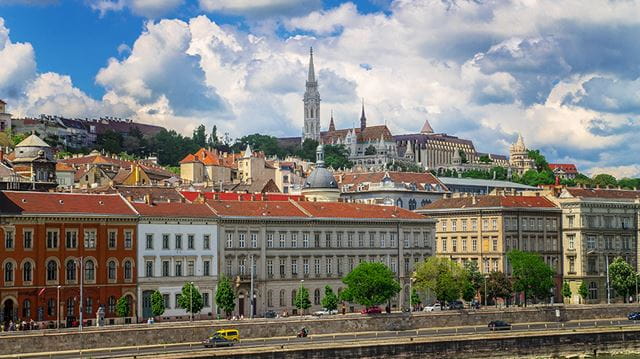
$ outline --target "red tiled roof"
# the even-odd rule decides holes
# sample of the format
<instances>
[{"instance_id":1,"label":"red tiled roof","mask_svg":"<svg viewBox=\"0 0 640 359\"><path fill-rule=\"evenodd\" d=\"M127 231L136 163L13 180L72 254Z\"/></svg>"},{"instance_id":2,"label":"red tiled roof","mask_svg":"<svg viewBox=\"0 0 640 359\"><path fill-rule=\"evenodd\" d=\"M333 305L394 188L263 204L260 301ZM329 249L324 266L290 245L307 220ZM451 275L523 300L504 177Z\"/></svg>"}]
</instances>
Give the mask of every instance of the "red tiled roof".
<instances>
[{"instance_id":1,"label":"red tiled roof","mask_svg":"<svg viewBox=\"0 0 640 359\"><path fill-rule=\"evenodd\" d=\"M68 164L61 162L57 162L56 165L56 171L59 172L75 172L75 171L74 167Z\"/></svg>"},{"instance_id":2,"label":"red tiled roof","mask_svg":"<svg viewBox=\"0 0 640 359\"><path fill-rule=\"evenodd\" d=\"M172 217L206 218L215 216L214 212L207 204L201 203L156 203L151 205L144 203L135 203L131 203L141 216L165 217L163 216Z\"/></svg>"},{"instance_id":3,"label":"red tiled roof","mask_svg":"<svg viewBox=\"0 0 640 359\"><path fill-rule=\"evenodd\" d=\"M197 199L199 194L203 195L205 199L212 200L215 198L222 201L262 201L266 199L268 201L286 201L290 200L301 201L305 196L277 193L255 193L221 192L209 192L187 191L182 191L180 192L187 200L192 201Z\"/></svg>"},{"instance_id":4,"label":"red tiled roof","mask_svg":"<svg viewBox=\"0 0 640 359\"><path fill-rule=\"evenodd\" d=\"M65 193L30 192L2 191L0 194L0 212L5 213L38 214L72 214L95 215L136 215L136 212L132 209L124 198L117 194L87 194Z\"/></svg>"},{"instance_id":5,"label":"red tiled roof","mask_svg":"<svg viewBox=\"0 0 640 359\"><path fill-rule=\"evenodd\" d=\"M231 201L207 200L207 204L213 209L216 214L222 217L228 216L231 217L309 217L292 202L284 201Z\"/></svg>"},{"instance_id":6,"label":"red tiled roof","mask_svg":"<svg viewBox=\"0 0 640 359\"><path fill-rule=\"evenodd\" d=\"M552 171L558 169L559 169L566 173L577 174L578 172L577 167L573 164L551 164L550 162L549 167Z\"/></svg>"},{"instance_id":7,"label":"red tiled roof","mask_svg":"<svg viewBox=\"0 0 640 359\"><path fill-rule=\"evenodd\" d=\"M419 190L433 190L425 185L439 185L442 191L448 191L447 187L429 172L420 173L416 172L387 172L391 180L396 183L416 184ZM351 190L355 191L359 184L367 185L373 183L381 183L385 176L385 172L366 172L362 173L348 173L335 175L337 181L340 186L345 185L352 185L350 189Z\"/></svg>"},{"instance_id":8,"label":"red tiled roof","mask_svg":"<svg viewBox=\"0 0 640 359\"><path fill-rule=\"evenodd\" d=\"M338 202L317 202L304 201L295 203L311 216L317 218L338 218L347 219L351 218L360 219L424 219L424 216L395 206L385 206L366 204Z\"/></svg>"},{"instance_id":9,"label":"red tiled roof","mask_svg":"<svg viewBox=\"0 0 640 359\"><path fill-rule=\"evenodd\" d=\"M201 162L205 165L210 166L216 166L233 167L234 163L234 156L229 156L225 157L215 152L210 151L204 148L200 148L196 153L192 154L188 154L185 158L180 161L180 164L185 163Z\"/></svg>"},{"instance_id":10,"label":"red tiled roof","mask_svg":"<svg viewBox=\"0 0 640 359\"><path fill-rule=\"evenodd\" d=\"M566 188L566 192L568 192L572 197L593 198L618 199L635 199L640 198L640 191L627 190L609 189L600 189L578 188Z\"/></svg>"},{"instance_id":11,"label":"red tiled roof","mask_svg":"<svg viewBox=\"0 0 640 359\"><path fill-rule=\"evenodd\" d=\"M429 210L452 209L479 208L494 208L498 207L511 208L557 208L555 204L545 197L539 196L498 196L484 195L486 196L464 197L440 199L419 209L427 211Z\"/></svg>"},{"instance_id":12,"label":"red tiled roof","mask_svg":"<svg viewBox=\"0 0 640 359\"><path fill-rule=\"evenodd\" d=\"M332 131L325 131L320 134L324 143L332 143L345 138L349 131L354 130L357 136L358 142L370 142L379 141L381 137L386 141L393 141L393 137L390 131L386 125L378 125L365 127L364 132L360 128L348 129L343 129Z\"/></svg>"}]
</instances>

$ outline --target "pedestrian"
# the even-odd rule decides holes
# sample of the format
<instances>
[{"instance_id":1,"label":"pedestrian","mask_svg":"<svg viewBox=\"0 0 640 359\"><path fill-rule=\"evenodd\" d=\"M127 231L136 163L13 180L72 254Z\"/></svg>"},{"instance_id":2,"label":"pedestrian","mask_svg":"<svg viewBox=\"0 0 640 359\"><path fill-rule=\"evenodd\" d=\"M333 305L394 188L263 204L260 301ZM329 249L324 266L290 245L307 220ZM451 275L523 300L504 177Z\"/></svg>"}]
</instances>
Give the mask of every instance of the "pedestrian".
<instances>
[{"instance_id":1,"label":"pedestrian","mask_svg":"<svg viewBox=\"0 0 640 359\"><path fill-rule=\"evenodd\" d=\"M9 331L15 331L16 329L15 323L14 323L12 319L9 324Z\"/></svg>"},{"instance_id":2,"label":"pedestrian","mask_svg":"<svg viewBox=\"0 0 640 359\"><path fill-rule=\"evenodd\" d=\"M346 307L343 301L342 306L342 315L345 315L346 313Z\"/></svg>"}]
</instances>

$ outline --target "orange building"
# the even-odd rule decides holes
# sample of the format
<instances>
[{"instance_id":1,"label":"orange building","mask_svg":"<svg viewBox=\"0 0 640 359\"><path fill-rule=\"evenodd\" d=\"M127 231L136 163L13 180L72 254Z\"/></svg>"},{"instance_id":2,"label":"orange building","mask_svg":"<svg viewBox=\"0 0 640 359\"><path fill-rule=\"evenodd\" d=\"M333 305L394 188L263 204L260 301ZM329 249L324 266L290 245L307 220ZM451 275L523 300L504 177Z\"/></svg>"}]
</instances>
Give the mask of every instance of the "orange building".
<instances>
[{"instance_id":1,"label":"orange building","mask_svg":"<svg viewBox=\"0 0 640 359\"><path fill-rule=\"evenodd\" d=\"M107 323L130 320L136 317L136 273L135 269L137 213L120 194L98 195L2 191L0 195L0 269L2 284L0 288L0 321L19 320L34 320L48 326L54 326L59 317L62 326L69 325L76 321L82 308L87 324L95 323L96 313L99 307L103 307ZM117 300L123 296L130 302L130 317L118 320L115 310ZM83 306L80 305L80 287L81 273L83 285Z\"/></svg>"}]
</instances>

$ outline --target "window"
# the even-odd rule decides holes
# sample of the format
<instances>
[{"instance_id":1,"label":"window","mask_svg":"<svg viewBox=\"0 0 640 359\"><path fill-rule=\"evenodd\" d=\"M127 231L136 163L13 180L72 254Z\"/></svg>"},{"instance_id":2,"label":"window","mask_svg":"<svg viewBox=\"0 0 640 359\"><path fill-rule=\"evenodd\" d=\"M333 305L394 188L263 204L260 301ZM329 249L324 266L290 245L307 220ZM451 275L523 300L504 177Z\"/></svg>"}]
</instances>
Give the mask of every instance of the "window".
<instances>
[{"instance_id":1,"label":"window","mask_svg":"<svg viewBox=\"0 0 640 359\"><path fill-rule=\"evenodd\" d=\"M257 237L257 233L251 233L251 248L256 248L258 247L257 242L258 244Z\"/></svg>"},{"instance_id":2,"label":"window","mask_svg":"<svg viewBox=\"0 0 640 359\"><path fill-rule=\"evenodd\" d=\"M204 262L203 260L203 275L206 276L210 276L211 274L211 264L209 260L205 260Z\"/></svg>"},{"instance_id":3,"label":"window","mask_svg":"<svg viewBox=\"0 0 640 359\"><path fill-rule=\"evenodd\" d=\"M325 247L327 248L331 248L332 246L332 242L331 233L326 233L325 236Z\"/></svg>"},{"instance_id":4,"label":"window","mask_svg":"<svg viewBox=\"0 0 640 359\"><path fill-rule=\"evenodd\" d=\"M386 246L386 233L380 233L380 246L381 248L385 248Z\"/></svg>"},{"instance_id":5,"label":"window","mask_svg":"<svg viewBox=\"0 0 640 359\"><path fill-rule=\"evenodd\" d=\"M573 216L567 216L568 228L572 228L574 227L574 223L575 217Z\"/></svg>"},{"instance_id":6,"label":"window","mask_svg":"<svg viewBox=\"0 0 640 359\"><path fill-rule=\"evenodd\" d=\"M180 277L182 276L182 261L176 261L175 266L175 276Z\"/></svg>"},{"instance_id":7,"label":"window","mask_svg":"<svg viewBox=\"0 0 640 359\"><path fill-rule=\"evenodd\" d=\"M231 232L226 232L226 248L233 248L233 233Z\"/></svg>"},{"instance_id":8,"label":"window","mask_svg":"<svg viewBox=\"0 0 640 359\"><path fill-rule=\"evenodd\" d=\"M297 246L297 233L291 233L291 248L296 248Z\"/></svg>"},{"instance_id":9,"label":"window","mask_svg":"<svg viewBox=\"0 0 640 359\"><path fill-rule=\"evenodd\" d=\"M303 248L309 248L309 233L303 233Z\"/></svg>"},{"instance_id":10,"label":"window","mask_svg":"<svg viewBox=\"0 0 640 359\"><path fill-rule=\"evenodd\" d=\"M54 230L48 230L47 233L47 249L57 249L58 247L58 231Z\"/></svg>"},{"instance_id":11,"label":"window","mask_svg":"<svg viewBox=\"0 0 640 359\"><path fill-rule=\"evenodd\" d=\"M115 249L117 245L117 232L112 230L108 232L108 247L111 249Z\"/></svg>"},{"instance_id":12,"label":"window","mask_svg":"<svg viewBox=\"0 0 640 359\"><path fill-rule=\"evenodd\" d=\"M69 281L75 281L76 279L76 261L74 260L68 260L66 264L66 280Z\"/></svg>"},{"instance_id":13,"label":"window","mask_svg":"<svg viewBox=\"0 0 640 359\"><path fill-rule=\"evenodd\" d=\"M116 280L116 263L113 261L109 261L108 264L108 279L111 280Z\"/></svg>"},{"instance_id":14,"label":"window","mask_svg":"<svg viewBox=\"0 0 640 359\"><path fill-rule=\"evenodd\" d=\"M371 248L375 248L375 232L370 232L369 235L369 247Z\"/></svg>"},{"instance_id":15,"label":"window","mask_svg":"<svg viewBox=\"0 0 640 359\"><path fill-rule=\"evenodd\" d=\"M353 257L349 257L348 260L348 264L349 272L353 271L354 267L354 259Z\"/></svg>"},{"instance_id":16,"label":"window","mask_svg":"<svg viewBox=\"0 0 640 359\"><path fill-rule=\"evenodd\" d=\"M410 258L405 258L404 261L404 267L405 273L408 273L410 268Z\"/></svg>"},{"instance_id":17,"label":"window","mask_svg":"<svg viewBox=\"0 0 640 359\"><path fill-rule=\"evenodd\" d=\"M498 251L498 240L495 238L493 238L492 241L492 250L495 251L493 252Z\"/></svg>"},{"instance_id":18,"label":"window","mask_svg":"<svg viewBox=\"0 0 640 359\"><path fill-rule=\"evenodd\" d=\"M309 273L309 260L305 258L303 260L303 273L304 275L308 275Z\"/></svg>"},{"instance_id":19,"label":"window","mask_svg":"<svg viewBox=\"0 0 640 359\"><path fill-rule=\"evenodd\" d=\"M488 221L487 219L483 219L482 222L482 230L488 230Z\"/></svg>"},{"instance_id":20,"label":"window","mask_svg":"<svg viewBox=\"0 0 640 359\"><path fill-rule=\"evenodd\" d=\"M477 219L472 219L471 221L472 231L477 231Z\"/></svg>"},{"instance_id":21,"label":"window","mask_svg":"<svg viewBox=\"0 0 640 359\"><path fill-rule=\"evenodd\" d=\"M192 260L191 260L187 262L187 276L194 276L194 270L195 262Z\"/></svg>"},{"instance_id":22,"label":"window","mask_svg":"<svg viewBox=\"0 0 640 359\"><path fill-rule=\"evenodd\" d=\"M457 240L458 239L454 238L452 240L452 250L453 252L457 252Z\"/></svg>"},{"instance_id":23,"label":"window","mask_svg":"<svg viewBox=\"0 0 640 359\"><path fill-rule=\"evenodd\" d=\"M169 249L169 234L163 234L162 237L162 249Z\"/></svg>"},{"instance_id":24,"label":"window","mask_svg":"<svg viewBox=\"0 0 640 359\"><path fill-rule=\"evenodd\" d=\"M321 274L320 273L320 259L316 258L315 260L314 258L314 273L317 275Z\"/></svg>"},{"instance_id":25,"label":"window","mask_svg":"<svg viewBox=\"0 0 640 359\"><path fill-rule=\"evenodd\" d=\"M232 261L231 259L227 259L226 262L226 272L227 276L231 276L232 274Z\"/></svg>"},{"instance_id":26,"label":"window","mask_svg":"<svg viewBox=\"0 0 640 359\"><path fill-rule=\"evenodd\" d=\"M461 225L462 231L467 231L467 221L468 220L464 219L462 220L461 221Z\"/></svg>"},{"instance_id":27,"label":"window","mask_svg":"<svg viewBox=\"0 0 640 359\"><path fill-rule=\"evenodd\" d=\"M181 296L181 295L179 292L177 295L176 293L174 297L175 303L175 309L179 309L181 308L179 303Z\"/></svg>"},{"instance_id":28,"label":"window","mask_svg":"<svg viewBox=\"0 0 640 359\"><path fill-rule=\"evenodd\" d=\"M409 248L410 246L410 244L409 233L404 233L404 248Z\"/></svg>"},{"instance_id":29,"label":"window","mask_svg":"<svg viewBox=\"0 0 640 359\"><path fill-rule=\"evenodd\" d=\"M286 260L284 259L280 259L279 265L279 269L280 277L283 278L285 277L285 270Z\"/></svg>"},{"instance_id":30,"label":"window","mask_svg":"<svg viewBox=\"0 0 640 359\"><path fill-rule=\"evenodd\" d=\"M165 277L169 277L170 275L169 264L170 266L169 261L162 261L162 276Z\"/></svg>"},{"instance_id":31,"label":"window","mask_svg":"<svg viewBox=\"0 0 640 359\"><path fill-rule=\"evenodd\" d=\"M69 230L65 232L66 240L66 248L70 249L74 249L77 248L77 231L73 230Z\"/></svg>"},{"instance_id":32,"label":"window","mask_svg":"<svg viewBox=\"0 0 640 359\"><path fill-rule=\"evenodd\" d=\"M154 275L153 267L154 269L153 263L154 265L153 261L149 260L145 262L145 276L148 277L153 277Z\"/></svg>"},{"instance_id":33,"label":"window","mask_svg":"<svg viewBox=\"0 0 640 359\"><path fill-rule=\"evenodd\" d=\"M267 246L268 248L272 248L273 246L273 233L268 233L267 236Z\"/></svg>"},{"instance_id":34,"label":"window","mask_svg":"<svg viewBox=\"0 0 640 359\"><path fill-rule=\"evenodd\" d=\"M128 260L127 259L124 263L124 279L128 281L132 279L132 262Z\"/></svg>"},{"instance_id":35,"label":"window","mask_svg":"<svg viewBox=\"0 0 640 359\"><path fill-rule=\"evenodd\" d=\"M145 244L145 248L148 249L153 249L153 234L146 234Z\"/></svg>"},{"instance_id":36,"label":"window","mask_svg":"<svg viewBox=\"0 0 640 359\"><path fill-rule=\"evenodd\" d=\"M326 271L327 275L331 275L332 273L332 258L326 258Z\"/></svg>"},{"instance_id":37,"label":"window","mask_svg":"<svg viewBox=\"0 0 640 359\"><path fill-rule=\"evenodd\" d=\"M489 273L489 261L490 260L486 259L484 261L484 271L485 273Z\"/></svg>"},{"instance_id":38,"label":"window","mask_svg":"<svg viewBox=\"0 0 640 359\"><path fill-rule=\"evenodd\" d=\"M130 231L125 231L124 234L124 245L125 249L131 249L132 247L132 241L133 233Z\"/></svg>"},{"instance_id":39,"label":"window","mask_svg":"<svg viewBox=\"0 0 640 359\"><path fill-rule=\"evenodd\" d=\"M271 289L267 291L267 306L269 307L273 307L273 292Z\"/></svg>"},{"instance_id":40,"label":"window","mask_svg":"<svg viewBox=\"0 0 640 359\"><path fill-rule=\"evenodd\" d=\"M5 282L13 282L14 280L14 270L13 263L11 262L7 262L5 265L4 272L5 270Z\"/></svg>"},{"instance_id":41,"label":"window","mask_svg":"<svg viewBox=\"0 0 640 359\"><path fill-rule=\"evenodd\" d=\"M336 235L336 247L338 248L342 247L342 237L343 233L339 232Z\"/></svg>"},{"instance_id":42,"label":"window","mask_svg":"<svg viewBox=\"0 0 640 359\"><path fill-rule=\"evenodd\" d=\"M13 249L14 247L14 232L12 231L6 231L5 234L5 249Z\"/></svg>"},{"instance_id":43,"label":"window","mask_svg":"<svg viewBox=\"0 0 640 359\"><path fill-rule=\"evenodd\" d=\"M395 259L392 258L391 261L390 265L391 267L392 272L397 273L397 265Z\"/></svg>"},{"instance_id":44,"label":"window","mask_svg":"<svg viewBox=\"0 0 640 359\"><path fill-rule=\"evenodd\" d=\"M575 257L569 257L569 273L575 273Z\"/></svg>"},{"instance_id":45,"label":"window","mask_svg":"<svg viewBox=\"0 0 640 359\"><path fill-rule=\"evenodd\" d=\"M291 271L292 275L296 276L298 273L298 269L297 260L295 259L291 259Z\"/></svg>"},{"instance_id":46,"label":"window","mask_svg":"<svg viewBox=\"0 0 640 359\"><path fill-rule=\"evenodd\" d=\"M612 248L613 250L613 237L609 236L605 236L605 249L611 250Z\"/></svg>"},{"instance_id":47,"label":"window","mask_svg":"<svg viewBox=\"0 0 640 359\"><path fill-rule=\"evenodd\" d=\"M239 233L238 236L239 241L238 242L238 247L241 248L245 248L245 233Z\"/></svg>"},{"instance_id":48,"label":"window","mask_svg":"<svg viewBox=\"0 0 640 359\"><path fill-rule=\"evenodd\" d=\"M72 298L68 298L66 302L66 308L67 316L72 316L74 315L75 303L74 299ZM114 299L114 309L115 307L115 297Z\"/></svg>"},{"instance_id":49,"label":"window","mask_svg":"<svg viewBox=\"0 0 640 359\"><path fill-rule=\"evenodd\" d=\"M31 303L30 300L26 299L23 302L22 310L22 314L23 318L28 319L30 319L31 315L31 310L30 312L31 307Z\"/></svg>"},{"instance_id":50,"label":"window","mask_svg":"<svg viewBox=\"0 0 640 359\"><path fill-rule=\"evenodd\" d=\"M442 240L442 251L445 252L447 251L447 240L448 239L444 238Z\"/></svg>"},{"instance_id":51,"label":"window","mask_svg":"<svg viewBox=\"0 0 640 359\"><path fill-rule=\"evenodd\" d=\"M269 277L272 277L273 275L273 260L267 260L267 273Z\"/></svg>"},{"instance_id":52,"label":"window","mask_svg":"<svg viewBox=\"0 0 640 359\"><path fill-rule=\"evenodd\" d=\"M55 306L56 306L55 302L56 303L55 299L52 298L47 301L47 313L49 316L53 316L56 315Z\"/></svg>"},{"instance_id":53,"label":"window","mask_svg":"<svg viewBox=\"0 0 640 359\"><path fill-rule=\"evenodd\" d=\"M575 235L572 234L567 236L568 240L568 249L572 250L575 249Z\"/></svg>"},{"instance_id":54,"label":"window","mask_svg":"<svg viewBox=\"0 0 640 359\"><path fill-rule=\"evenodd\" d=\"M188 248L190 250L194 249L194 235L192 234L188 234L187 236L188 244L187 242Z\"/></svg>"},{"instance_id":55,"label":"window","mask_svg":"<svg viewBox=\"0 0 640 359\"><path fill-rule=\"evenodd\" d=\"M24 249L32 249L33 245L33 232L30 230L25 230L23 234L23 243Z\"/></svg>"},{"instance_id":56,"label":"window","mask_svg":"<svg viewBox=\"0 0 640 359\"><path fill-rule=\"evenodd\" d=\"M589 256L588 259L588 273L596 273L597 271L597 258L593 256Z\"/></svg>"},{"instance_id":57,"label":"window","mask_svg":"<svg viewBox=\"0 0 640 359\"><path fill-rule=\"evenodd\" d=\"M593 300L598 299L598 290L597 283L595 282L590 282L589 285L589 299Z\"/></svg>"},{"instance_id":58,"label":"window","mask_svg":"<svg viewBox=\"0 0 640 359\"><path fill-rule=\"evenodd\" d=\"M204 236L203 234L203 249L207 250L210 249L210 236L209 234L205 234Z\"/></svg>"},{"instance_id":59,"label":"window","mask_svg":"<svg viewBox=\"0 0 640 359\"><path fill-rule=\"evenodd\" d=\"M478 243L477 238L473 237L472 238L472 250L473 252L477 252L478 247L477 245Z\"/></svg>"},{"instance_id":60,"label":"window","mask_svg":"<svg viewBox=\"0 0 640 359\"><path fill-rule=\"evenodd\" d=\"M622 248L625 250L629 250L630 248L630 238L626 236L623 236L621 240L622 240Z\"/></svg>"},{"instance_id":61,"label":"window","mask_svg":"<svg viewBox=\"0 0 640 359\"><path fill-rule=\"evenodd\" d=\"M457 220L453 219L455 220L451 220L451 231L455 232L456 230L457 232Z\"/></svg>"},{"instance_id":62,"label":"window","mask_svg":"<svg viewBox=\"0 0 640 359\"><path fill-rule=\"evenodd\" d=\"M358 247L362 248L363 246L364 248L364 233L359 233L358 236Z\"/></svg>"},{"instance_id":63,"label":"window","mask_svg":"<svg viewBox=\"0 0 640 359\"><path fill-rule=\"evenodd\" d=\"M497 259L493 259L492 261L493 265L493 271L498 271L498 261Z\"/></svg>"},{"instance_id":64,"label":"window","mask_svg":"<svg viewBox=\"0 0 640 359\"><path fill-rule=\"evenodd\" d=\"M209 294L208 292L203 292L202 295L203 302L203 306L206 308L210 307Z\"/></svg>"},{"instance_id":65,"label":"window","mask_svg":"<svg viewBox=\"0 0 640 359\"><path fill-rule=\"evenodd\" d=\"M164 306L166 309L170 309L171 308L170 303L170 295L168 294L163 294L162 297L163 295Z\"/></svg>"},{"instance_id":66,"label":"window","mask_svg":"<svg viewBox=\"0 0 640 359\"><path fill-rule=\"evenodd\" d=\"M464 237L462 239L461 237L462 251L463 252L467 252L467 239L468 238Z\"/></svg>"},{"instance_id":67,"label":"window","mask_svg":"<svg viewBox=\"0 0 640 359\"><path fill-rule=\"evenodd\" d=\"M58 267L57 269L57 264L54 260L50 260L47 264L47 281L53 281L57 280L57 273Z\"/></svg>"},{"instance_id":68,"label":"window","mask_svg":"<svg viewBox=\"0 0 640 359\"><path fill-rule=\"evenodd\" d=\"M94 230L86 230L84 233L84 248L91 249L95 249L96 247L96 231Z\"/></svg>"},{"instance_id":69,"label":"window","mask_svg":"<svg viewBox=\"0 0 640 359\"><path fill-rule=\"evenodd\" d=\"M279 247L281 248L285 248L286 242L286 233L279 233Z\"/></svg>"},{"instance_id":70,"label":"window","mask_svg":"<svg viewBox=\"0 0 640 359\"><path fill-rule=\"evenodd\" d=\"M291 305L294 306L295 306L296 294L296 290L293 290L291 293Z\"/></svg>"},{"instance_id":71,"label":"window","mask_svg":"<svg viewBox=\"0 0 640 359\"><path fill-rule=\"evenodd\" d=\"M315 248L319 248L320 246L320 233L316 233L318 232L314 233L314 246Z\"/></svg>"},{"instance_id":72,"label":"window","mask_svg":"<svg viewBox=\"0 0 640 359\"><path fill-rule=\"evenodd\" d=\"M95 263L91 260L87 260L85 264L85 279L88 281L94 281L95 279Z\"/></svg>"},{"instance_id":73,"label":"window","mask_svg":"<svg viewBox=\"0 0 640 359\"><path fill-rule=\"evenodd\" d=\"M89 314L93 314L93 299L91 298L86 298L85 304L86 302L86 308L85 313Z\"/></svg>"},{"instance_id":74,"label":"window","mask_svg":"<svg viewBox=\"0 0 640 359\"><path fill-rule=\"evenodd\" d=\"M33 277L32 266L31 262L25 262L23 265L23 282L31 282Z\"/></svg>"},{"instance_id":75,"label":"window","mask_svg":"<svg viewBox=\"0 0 640 359\"><path fill-rule=\"evenodd\" d=\"M116 304L116 299L114 296L110 296L108 299L107 304L107 310L109 313L113 313L115 312Z\"/></svg>"},{"instance_id":76,"label":"window","mask_svg":"<svg viewBox=\"0 0 640 359\"><path fill-rule=\"evenodd\" d=\"M596 240L595 236L592 235L588 235L587 238L587 248L588 250L592 250L596 248Z\"/></svg>"},{"instance_id":77,"label":"window","mask_svg":"<svg viewBox=\"0 0 640 359\"><path fill-rule=\"evenodd\" d=\"M441 230L444 232L448 231L447 230L447 221L443 219L442 221L441 219Z\"/></svg>"},{"instance_id":78,"label":"window","mask_svg":"<svg viewBox=\"0 0 640 359\"><path fill-rule=\"evenodd\" d=\"M390 233L390 246L391 248L395 248L396 246L396 233L392 233L394 232Z\"/></svg>"},{"instance_id":79,"label":"window","mask_svg":"<svg viewBox=\"0 0 640 359\"><path fill-rule=\"evenodd\" d=\"M182 249L182 235L180 234L176 234L174 235L175 241L175 249Z\"/></svg>"},{"instance_id":80,"label":"window","mask_svg":"<svg viewBox=\"0 0 640 359\"><path fill-rule=\"evenodd\" d=\"M319 305L320 303L320 289L315 289L314 292L314 305Z\"/></svg>"},{"instance_id":81,"label":"window","mask_svg":"<svg viewBox=\"0 0 640 359\"><path fill-rule=\"evenodd\" d=\"M353 233L347 233L347 246L348 248L352 248L353 246Z\"/></svg>"}]
</instances>

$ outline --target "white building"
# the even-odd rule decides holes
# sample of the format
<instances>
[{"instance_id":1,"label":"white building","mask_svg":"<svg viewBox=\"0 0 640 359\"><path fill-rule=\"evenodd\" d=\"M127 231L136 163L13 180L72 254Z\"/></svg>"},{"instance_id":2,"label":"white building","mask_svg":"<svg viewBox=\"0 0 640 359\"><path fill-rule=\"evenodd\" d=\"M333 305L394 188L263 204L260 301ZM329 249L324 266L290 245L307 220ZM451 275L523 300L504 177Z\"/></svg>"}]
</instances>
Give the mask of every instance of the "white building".
<instances>
[{"instance_id":1,"label":"white building","mask_svg":"<svg viewBox=\"0 0 640 359\"><path fill-rule=\"evenodd\" d=\"M214 316L214 297L218 274L218 263L217 250L218 246L217 227L215 215L208 205L195 203L133 203L134 208L141 214L138 226L137 250L138 298L138 311L144 319L151 317L151 295L156 289L161 292L165 301L165 311L161 318L182 319L188 318L189 314L177 304L183 285L192 281L204 298L204 307L198 317L205 318Z\"/></svg>"}]
</instances>

